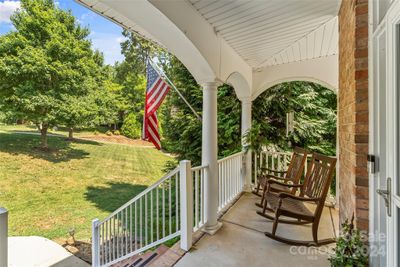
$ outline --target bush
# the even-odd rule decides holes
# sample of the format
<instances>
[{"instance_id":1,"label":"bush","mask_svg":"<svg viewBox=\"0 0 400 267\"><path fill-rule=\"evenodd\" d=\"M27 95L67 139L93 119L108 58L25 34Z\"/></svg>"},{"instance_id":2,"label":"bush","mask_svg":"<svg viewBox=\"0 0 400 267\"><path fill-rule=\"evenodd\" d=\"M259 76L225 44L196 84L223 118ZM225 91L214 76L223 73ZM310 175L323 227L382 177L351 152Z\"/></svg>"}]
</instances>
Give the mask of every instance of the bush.
<instances>
[{"instance_id":1,"label":"bush","mask_svg":"<svg viewBox=\"0 0 400 267\"><path fill-rule=\"evenodd\" d=\"M352 266L353 267L362 267L367 266L368 260L368 252L366 242L366 236L360 233L360 231L354 228L354 213L352 217L350 224L347 219L342 225L342 229L340 237L338 238L335 250L335 254L329 258L332 267Z\"/></svg>"},{"instance_id":2,"label":"bush","mask_svg":"<svg viewBox=\"0 0 400 267\"><path fill-rule=\"evenodd\" d=\"M130 138L137 139L141 137L141 125L139 121L137 119L135 114L129 114L124 120L121 130L123 135Z\"/></svg>"},{"instance_id":3,"label":"bush","mask_svg":"<svg viewBox=\"0 0 400 267\"><path fill-rule=\"evenodd\" d=\"M119 135L121 134L119 130L115 130L113 133L113 134L118 136Z\"/></svg>"},{"instance_id":4,"label":"bush","mask_svg":"<svg viewBox=\"0 0 400 267\"><path fill-rule=\"evenodd\" d=\"M112 131L108 130L105 134L108 136L112 136L113 135Z\"/></svg>"},{"instance_id":5,"label":"bush","mask_svg":"<svg viewBox=\"0 0 400 267\"><path fill-rule=\"evenodd\" d=\"M98 135L99 133L96 129L93 133L94 135Z\"/></svg>"}]
</instances>

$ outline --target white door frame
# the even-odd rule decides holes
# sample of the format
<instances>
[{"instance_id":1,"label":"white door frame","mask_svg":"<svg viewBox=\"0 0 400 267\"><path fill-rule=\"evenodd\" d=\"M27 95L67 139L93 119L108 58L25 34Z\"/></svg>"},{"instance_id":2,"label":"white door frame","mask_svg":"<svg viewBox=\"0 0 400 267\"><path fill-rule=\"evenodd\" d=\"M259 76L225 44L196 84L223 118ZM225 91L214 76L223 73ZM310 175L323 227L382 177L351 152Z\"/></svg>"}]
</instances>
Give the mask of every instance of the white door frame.
<instances>
[{"instance_id":1,"label":"white door frame","mask_svg":"<svg viewBox=\"0 0 400 267\"><path fill-rule=\"evenodd\" d=\"M370 1L370 9L371 9L369 22L370 26L369 32L370 36L369 43L369 108L370 112L369 125L370 132L369 149L369 154L380 153L375 150L377 146L380 151L386 155L384 164L386 173L375 175L370 173L370 237L375 241L380 238L379 234L380 224L386 224L386 231L385 235L386 243L386 249L383 254L379 255L380 251L376 248L377 243L371 242L371 249L370 262L371 266L399 266L399 234L400 186L399 158L400 126L399 102L400 84L399 86L400 42L400 0L387 1L387 12L383 13L379 11L380 5L375 5L374 1ZM382 183L387 177L391 177L391 184L392 191L389 197L391 202L391 216L387 216L387 210L383 208L381 203L383 198L376 193L376 189L388 189ZM383 35L384 45L385 70L386 74L384 78L385 82L381 84L379 74L384 74L379 69L379 42ZM379 122L380 116L373 113L381 110L375 106L381 104L385 105L385 122ZM381 99L383 96L384 89L386 93L385 99ZM378 26L377 24L380 17L383 17ZM383 131L378 130L383 127ZM379 146L374 142L379 142Z\"/></svg>"},{"instance_id":2,"label":"white door frame","mask_svg":"<svg viewBox=\"0 0 400 267\"><path fill-rule=\"evenodd\" d=\"M400 207L399 186L399 169L398 171L399 155L399 121L400 115L398 114L399 88L400 90L399 82L398 65L400 61L399 53L400 43L400 1L394 1L390 7L386 15L387 49L387 101L386 110L388 115L387 132L386 136L387 156L386 169L387 167L387 176L392 178L391 207L391 215L388 219L388 233L387 240L388 266L399 266L398 239L399 216L398 213Z\"/></svg>"},{"instance_id":3,"label":"white door frame","mask_svg":"<svg viewBox=\"0 0 400 267\"><path fill-rule=\"evenodd\" d=\"M384 207L383 199L377 195L376 190L382 188L382 180L385 179L386 172L384 164L385 148L386 147L380 139L385 135L385 119L380 112L385 106L386 99L382 99L385 88L380 87L387 87L381 84L382 80L386 82L386 73L382 67L382 55L385 63L383 67L386 68L386 53L383 55L381 54L382 48L381 40L385 40L385 23L382 23L373 33L370 28L369 51L369 98L369 154L375 156L374 169L374 173L369 172L369 224L370 250L370 266L385 266L387 261L386 256L386 238L382 238L382 236L386 237L386 211ZM386 45L384 45L383 49L386 49ZM379 214L379 216L374 215Z\"/></svg>"}]
</instances>

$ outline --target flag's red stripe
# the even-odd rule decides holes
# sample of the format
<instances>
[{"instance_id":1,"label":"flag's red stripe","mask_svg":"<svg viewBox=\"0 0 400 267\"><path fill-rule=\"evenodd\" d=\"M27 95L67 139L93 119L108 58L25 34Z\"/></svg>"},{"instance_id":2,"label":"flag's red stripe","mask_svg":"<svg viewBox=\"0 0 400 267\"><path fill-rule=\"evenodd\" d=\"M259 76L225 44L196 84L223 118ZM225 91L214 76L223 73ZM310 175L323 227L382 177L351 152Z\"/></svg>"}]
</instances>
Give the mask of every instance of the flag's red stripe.
<instances>
[{"instance_id":1,"label":"flag's red stripe","mask_svg":"<svg viewBox=\"0 0 400 267\"><path fill-rule=\"evenodd\" d=\"M151 102L150 105L147 106L148 110L148 114L153 114L159 107L166 96L170 89L170 88L167 84L163 89L163 91L160 90L160 94L153 99L155 100ZM162 92L162 96L161 94Z\"/></svg>"},{"instance_id":2,"label":"flag's red stripe","mask_svg":"<svg viewBox=\"0 0 400 267\"><path fill-rule=\"evenodd\" d=\"M145 111L144 134L146 139L153 143L156 148L159 149L161 148L161 144L157 117L156 112L165 98L170 89L169 85L159 76L157 81L151 86L147 92L146 90Z\"/></svg>"},{"instance_id":3,"label":"flag's red stripe","mask_svg":"<svg viewBox=\"0 0 400 267\"><path fill-rule=\"evenodd\" d=\"M146 94L147 94L149 100L153 94L156 93L157 93L158 90L156 90L160 84L161 83L165 83L160 77L156 83L155 81L155 83Z\"/></svg>"},{"instance_id":4,"label":"flag's red stripe","mask_svg":"<svg viewBox=\"0 0 400 267\"><path fill-rule=\"evenodd\" d=\"M157 101L158 98L163 91L166 86L169 86L166 84L164 82L156 92L154 92L153 97L150 99L149 97L147 104L149 108L155 101Z\"/></svg>"},{"instance_id":5,"label":"flag's red stripe","mask_svg":"<svg viewBox=\"0 0 400 267\"><path fill-rule=\"evenodd\" d=\"M148 137L149 141L150 141L154 144L157 149L160 149L160 139L158 131L158 129L155 130L151 123L147 124L149 125L147 129L149 132Z\"/></svg>"}]
</instances>

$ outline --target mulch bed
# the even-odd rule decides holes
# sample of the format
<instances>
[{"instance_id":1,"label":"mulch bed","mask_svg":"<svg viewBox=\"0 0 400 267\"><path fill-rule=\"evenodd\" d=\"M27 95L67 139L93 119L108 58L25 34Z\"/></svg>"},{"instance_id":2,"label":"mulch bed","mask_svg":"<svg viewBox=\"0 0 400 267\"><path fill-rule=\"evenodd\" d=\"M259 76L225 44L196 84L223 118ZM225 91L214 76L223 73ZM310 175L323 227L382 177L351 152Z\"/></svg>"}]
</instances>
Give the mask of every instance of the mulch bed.
<instances>
[{"instance_id":1,"label":"mulch bed","mask_svg":"<svg viewBox=\"0 0 400 267\"><path fill-rule=\"evenodd\" d=\"M90 264L92 263L91 243L82 241L73 241L70 239L65 241L65 243L61 244L65 249L77 257Z\"/></svg>"}]
</instances>

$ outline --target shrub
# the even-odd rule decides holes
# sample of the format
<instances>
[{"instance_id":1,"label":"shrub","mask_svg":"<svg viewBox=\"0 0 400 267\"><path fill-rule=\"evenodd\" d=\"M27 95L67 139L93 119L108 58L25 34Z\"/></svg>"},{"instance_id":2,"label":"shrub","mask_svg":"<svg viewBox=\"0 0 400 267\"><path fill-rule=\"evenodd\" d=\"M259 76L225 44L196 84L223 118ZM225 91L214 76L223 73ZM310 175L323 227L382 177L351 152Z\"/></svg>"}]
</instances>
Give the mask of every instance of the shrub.
<instances>
[{"instance_id":1,"label":"shrub","mask_svg":"<svg viewBox=\"0 0 400 267\"><path fill-rule=\"evenodd\" d=\"M121 134L119 130L116 130L112 133L115 135L120 135Z\"/></svg>"},{"instance_id":2,"label":"shrub","mask_svg":"<svg viewBox=\"0 0 400 267\"><path fill-rule=\"evenodd\" d=\"M96 129L93 133L94 135L98 135L99 133Z\"/></svg>"},{"instance_id":3,"label":"shrub","mask_svg":"<svg viewBox=\"0 0 400 267\"><path fill-rule=\"evenodd\" d=\"M121 130L123 135L130 138L137 139L141 137L141 125L139 121L137 119L135 114L129 114L124 120Z\"/></svg>"},{"instance_id":4,"label":"shrub","mask_svg":"<svg viewBox=\"0 0 400 267\"><path fill-rule=\"evenodd\" d=\"M347 266L358 267L362 267L367 266L368 260L368 252L367 247L364 241L365 236L361 234L359 230L354 229L353 219L354 221L354 213L350 223L346 220L342 225L342 229L341 234L338 239L335 250L335 254L330 257L331 266L338 267Z\"/></svg>"},{"instance_id":5,"label":"shrub","mask_svg":"<svg viewBox=\"0 0 400 267\"><path fill-rule=\"evenodd\" d=\"M105 134L108 136L112 136L113 135L112 131L108 130Z\"/></svg>"}]
</instances>

